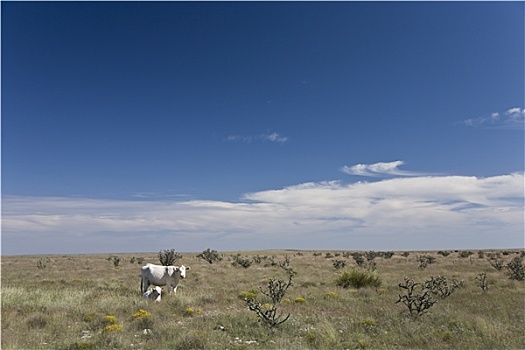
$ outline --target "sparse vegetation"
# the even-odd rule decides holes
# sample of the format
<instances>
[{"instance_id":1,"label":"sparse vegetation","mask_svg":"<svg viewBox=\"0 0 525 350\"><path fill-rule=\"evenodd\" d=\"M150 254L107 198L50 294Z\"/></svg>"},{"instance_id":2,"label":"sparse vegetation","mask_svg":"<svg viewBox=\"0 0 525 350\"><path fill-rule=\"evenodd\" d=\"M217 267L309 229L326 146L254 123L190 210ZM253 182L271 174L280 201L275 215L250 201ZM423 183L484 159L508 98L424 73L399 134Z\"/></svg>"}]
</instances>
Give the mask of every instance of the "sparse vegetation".
<instances>
[{"instance_id":1,"label":"sparse vegetation","mask_svg":"<svg viewBox=\"0 0 525 350\"><path fill-rule=\"evenodd\" d=\"M107 260L113 262L114 266L114 267L118 267L120 263L120 257L118 256L111 256L107 258Z\"/></svg>"},{"instance_id":2,"label":"sparse vegetation","mask_svg":"<svg viewBox=\"0 0 525 350\"><path fill-rule=\"evenodd\" d=\"M416 259L419 264L418 267L421 269L425 269L427 266L436 262L436 258L434 256L428 255L418 255Z\"/></svg>"},{"instance_id":3,"label":"sparse vegetation","mask_svg":"<svg viewBox=\"0 0 525 350\"><path fill-rule=\"evenodd\" d=\"M346 260L341 260L335 259L337 260L333 260L332 263L335 269L341 269L345 267L346 265Z\"/></svg>"},{"instance_id":4,"label":"sparse vegetation","mask_svg":"<svg viewBox=\"0 0 525 350\"><path fill-rule=\"evenodd\" d=\"M481 288L483 292L488 292L488 285L487 276L485 272L480 272L477 277L476 275L476 279L478 282L478 286Z\"/></svg>"},{"instance_id":5,"label":"sparse vegetation","mask_svg":"<svg viewBox=\"0 0 525 350\"><path fill-rule=\"evenodd\" d=\"M491 265L492 266L497 270L499 271L503 269L504 265L504 261L499 252L494 252L496 253L491 252L486 255L488 255L487 259Z\"/></svg>"},{"instance_id":6,"label":"sparse vegetation","mask_svg":"<svg viewBox=\"0 0 525 350\"><path fill-rule=\"evenodd\" d=\"M210 264L222 260L221 256L219 254L216 250L210 250L210 248L209 248L196 256L206 261Z\"/></svg>"},{"instance_id":7,"label":"sparse vegetation","mask_svg":"<svg viewBox=\"0 0 525 350\"><path fill-rule=\"evenodd\" d=\"M454 278L450 284L446 276L440 275L436 277L431 276L430 280L425 281L424 286L425 288L430 290L434 295L438 295L442 298L446 298L452 294L456 289L463 287L465 281L459 281Z\"/></svg>"},{"instance_id":8,"label":"sparse vegetation","mask_svg":"<svg viewBox=\"0 0 525 350\"><path fill-rule=\"evenodd\" d=\"M170 266L175 264L178 260L182 259L182 255L176 252L174 248L169 250L159 251L158 256L159 262L160 260L161 265L166 266Z\"/></svg>"},{"instance_id":9,"label":"sparse vegetation","mask_svg":"<svg viewBox=\"0 0 525 350\"><path fill-rule=\"evenodd\" d=\"M515 280L522 281L525 279L525 271L522 262L522 257L518 256L515 256L507 265L507 267L509 272L510 278Z\"/></svg>"},{"instance_id":10,"label":"sparse vegetation","mask_svg":"<svg viewBox=\"0 0 525 350\"><path fill-rule=\"evenodd\" d=\"M243 257L239 254L232 256L233 260L232 265L238 267L248 268L252 265L253 259L251 259L247 257Z\"/></svg>"},{"instance_id":11,"label":"sparse vegetation","mask_svg":"<svg viewBox=\"0 0 525 350\"><path fill-rule=\"evenodd\" d=\"M292 279L294 275L291 268L287 265L285 266L281 266L287 273L288 277L288 281L272 279L268 281L267 289L265 290L261 288L261 293L263 294L271 300L271 304L263 304L255 298L247 297L245 300L250 310L254 312L264 324L271 328L274 328L287 321L291 314L284 316L282 312L278 312L279 304L283 299L289 287L292 286ZM295 298L297 303L299 299L301 299L304 303L304 298Z\"/></svg>"},{"instance_id":12,"label":"sparse vegetation","mask_svg":"<svg viewBox=\"0 0 525 350\"><path fill-rule=\"evenodd\" d=\"M399 298L396 303L401 302L406 305L410 314L418 316L428 311L436 302L433 298L431 289L426 288L424 284L416 282L414 280L404 276L404 281L397 286L405 290L405 294L399 294Z\"/></svg>"},{"instance_id":13,"label":"sparse vegetation","mask_svg":"<svg viewBox=\"0 0 525 350\"><path fill-rule=\"evenodd\" d=\"M489 249L481 259L475 250L472 266L469 259L458 259L458 251L445 257L435 252L410 252L408 258L398 251L390 258L379 251L373 261L378 265L375 273L355 266L357 271L373 274L381 280L381 286L337 287L337 279L343 272L352 270L351 251L336 251L348 260L345 268L335 271L331 260L323 259L327 251L319 251L321 256L313 256L314 251L272 251L238 252L242 258L251 260L258 255L261 263L254 263L247 269L231 266L233 252L220 253L230 262L210 264L195 253L184 255L184 264L192 267L174 295L163 295L160 303L145 300L139 291L140 273L139 255L146 262L157 261L157 253L120 254L120 265L114 269L112 258L107 262L107 255L51 256L2 256L1 293L1 349L22 349L263 349L273 350L312 349L525 349L523 310L519 306L525 297L525 282L510 278L509 266L524 249L509 250L507 255L500 254L504 268L499 271L489 266ZM260 302L261 313L273 308L273 299L260 291L268 292L269 279L289 281L282 271L291 271L293 265L293 284L276 305L275 318L278 323L290 315L286 321L275 327L269 326L250 309L245 299L250 297ZM412 291L413 299L426 288L435 303L425 311L417 312L417 305L413 305L412 318L407 305L401 300L408 290L398 286L405 276L420 283ZM444 298L425 287L425 282L436 281L445 274L447 280ZM438 259L424 270L417 268L416 255L430 255ZM455 282L466 281L463 286L448 293ZM41 257L47 268L39 269L36 265ZM479 276L480 271L485 271L484 284Z\"/></svg>"}]
</instances>

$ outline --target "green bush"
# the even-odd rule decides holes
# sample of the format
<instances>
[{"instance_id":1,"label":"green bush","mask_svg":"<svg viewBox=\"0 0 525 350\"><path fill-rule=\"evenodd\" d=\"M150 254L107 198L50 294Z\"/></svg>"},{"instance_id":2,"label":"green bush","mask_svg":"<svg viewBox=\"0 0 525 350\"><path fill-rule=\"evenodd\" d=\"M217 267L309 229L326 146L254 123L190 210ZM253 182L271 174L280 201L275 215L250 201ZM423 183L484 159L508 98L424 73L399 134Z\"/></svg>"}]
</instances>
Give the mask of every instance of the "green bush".
<instances>
[{"instance_id":1,"label":"green bush","mask_svg":"<svg viewBox=\"0 0 525 350\"><path fill-rule=\"evenodd\" d=\"M345 289L351 287L357 288L370 287L381 287L381 281L379 277L375 273L370 271L353 269L354 270L346 270L342 272L336 281L337 286L345 288Z\"/></svg>"}]
</instances>

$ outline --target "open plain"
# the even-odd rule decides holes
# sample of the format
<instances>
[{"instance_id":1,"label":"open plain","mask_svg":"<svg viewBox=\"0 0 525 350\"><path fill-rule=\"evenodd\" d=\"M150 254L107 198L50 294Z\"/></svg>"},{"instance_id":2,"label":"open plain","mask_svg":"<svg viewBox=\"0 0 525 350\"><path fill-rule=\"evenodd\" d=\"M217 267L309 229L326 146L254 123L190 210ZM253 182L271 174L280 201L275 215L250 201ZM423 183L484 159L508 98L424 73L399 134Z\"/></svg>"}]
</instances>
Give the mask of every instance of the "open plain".
<instances>
[{"instance_id":1,"label":"open plain","mask_svg":"<svg viewBox=\"0 0 525 350\"><path fill-rule=\"evenodd\" d=\"M336 283L344 271L362 271L349 251L319 251L276 250L272 251L218 252L220 259L211 264L196 256L200 253L183 253L177 263L192 267L174 295L163 295L160 302L145 300L140 291L140 267L147 263L159 264L158 253L87 255L3 256L1 260L1 349L326 349L525 349L525 286L523 281L510 279L507 267L497 270L487 259L489 251L409 252L396 252L391 256L381 254L373 259L373 274L380 280L380 286L342 287ZM410 312L405 304L396 302L407 290L398 286L407 277L420 284L436 276L446 276L450 286L454 280L463 284L447 297L433 296L434 304L419 315ZM275 308L277 320L290 316L283 324L271 327L247 306L246 296L253 295L262 307L271 310L271 301L263 292L268 293L269 280L288 282L286 270L281 265L294 270L292 284ZM498 251L504 264L524 255L522 250ZM417 259L422 256L432 257L432 262L423 269ZM232 264L240 258L249 262L248 267ZM481 274L486 273L485 290L481 287Z\"/></svg>"}]
</instances>

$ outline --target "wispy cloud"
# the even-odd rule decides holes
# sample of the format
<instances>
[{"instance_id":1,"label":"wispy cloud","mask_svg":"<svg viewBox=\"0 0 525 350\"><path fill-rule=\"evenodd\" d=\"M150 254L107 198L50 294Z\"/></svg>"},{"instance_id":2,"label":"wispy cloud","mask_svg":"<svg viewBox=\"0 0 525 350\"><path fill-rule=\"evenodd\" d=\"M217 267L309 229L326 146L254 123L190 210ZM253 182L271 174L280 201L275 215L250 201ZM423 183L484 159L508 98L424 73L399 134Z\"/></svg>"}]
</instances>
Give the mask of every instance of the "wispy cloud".
<instances>
[{"instance_id":1,"label":"wispy cloud","mask_svg":"<svg viewBox=\"0 0 525 350\"><path fill-rule=\"evenodd\" d=\"M395 161L391 162L380 162L372 164L359 164L351 166L343 166L340 170L345 173L350 175L354 175L372 177L397 176L422 176L427 174L416 172L406 171L398 169L400 166L406 164L402 161Z\"/></svg>"},{"instance_id":2,"label":"wispy cloud","mask_svg":"<svg viewBox=\"0 0 525 350\"><path fill-rule=\"evenodd\" d=\"M525 123L525 109L517 107L510 109L503 113L497 112L492 113L488 116L483 116L476 118L467 119L462 122L467 126L474 127L481 127L501 129L514 129L523 130Z\"/></svg>"},{"instance_id":3,"label":"wispy cloud","mask_svg":"<svg viewBox=\"0 0 525 350\"><path fill-rule=\"evenodd\" d=\"M501 248L523 246L524 173L511 174L484 178L461 176L432 176L391 178L375 182L359 182L346 184L338 181L305 183L280 189L248 193L238 202L203 200L176 201L126 200L9 196L3 197L2 238L2 254L37 253L70 253L93 252L158 251L169 246L181 251L200 251L209 247L220 250L255 249L290 247L301 249L393 249Z\"/></svg>"},{"instance_id":4,"label":"wispy cloud","mask_svg":"<svg viewBox=\"0 0 525 350\"><path fill-rule=\"evenodd\" d=\"M279 134L274 132L274 133L269 134L249 135L245 136L239 135L231 135L226 138L227 141L240 142L244 142L249 143L253 141L266 141L280 143L284 143L288 141L290 137L284 136Z\"/></svg>"}]
</instances>

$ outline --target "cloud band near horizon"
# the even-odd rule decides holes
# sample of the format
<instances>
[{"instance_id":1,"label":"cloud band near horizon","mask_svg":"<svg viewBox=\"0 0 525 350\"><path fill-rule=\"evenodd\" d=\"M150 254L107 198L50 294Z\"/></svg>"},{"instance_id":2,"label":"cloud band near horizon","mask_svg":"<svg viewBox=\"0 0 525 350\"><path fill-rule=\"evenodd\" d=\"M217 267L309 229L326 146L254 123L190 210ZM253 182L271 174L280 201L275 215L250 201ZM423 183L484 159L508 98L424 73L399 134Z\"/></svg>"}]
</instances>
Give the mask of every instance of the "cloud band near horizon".
<instances>
[{"instance_id":1,"label":"cloud band near horizon","mask_svg":"<svg viewBox=\"0 0 525 350\"><path fill-rule=\"evenodd\" d=\"M342 249L342 244L346 241L346 249L394 250L399 249L490 248L523 246L524 176L522 172L483 178L461 176L415 176L345 184L338 181L306 183L280 189L245 194L239 202L200 200L178 201L150 201L47 197L3 196L2 254L62 253L87 252L105 245L111 251L157 251L165 248L162 244L175 245L178 251L200 251L209 247L222 250L255 249L284 246L299 249ZM394 173L399 163L388 166L367 167L365 171Z\"/></svg>"}]
</instances>

